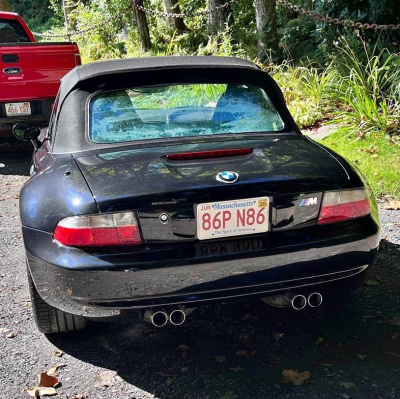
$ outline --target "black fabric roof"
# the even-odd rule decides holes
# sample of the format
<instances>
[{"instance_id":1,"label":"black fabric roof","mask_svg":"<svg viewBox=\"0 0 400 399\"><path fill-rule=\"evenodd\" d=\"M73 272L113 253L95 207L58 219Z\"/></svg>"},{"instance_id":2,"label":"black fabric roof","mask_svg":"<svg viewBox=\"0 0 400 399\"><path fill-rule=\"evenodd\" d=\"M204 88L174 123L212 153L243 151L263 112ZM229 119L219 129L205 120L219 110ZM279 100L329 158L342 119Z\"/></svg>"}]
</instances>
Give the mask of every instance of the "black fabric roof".
<instances>
[{"instance_id":1,"label":"black fabric roof","mask_svg":"<svg viewBox=\"0 0 400 399\"><path fill-rule=\"evenodd\" d=\"M257 69L257 66L252 62L232 57L198 56L156 56L152 57L131 58L96 62L83 65L76 67L64 76L61 82L62 98L64 97L80 83L96 77L117 74L144 71L149 70L172 69L199 68L246 68Z\"/></svg>"},{"instance_id":2,"label":"black fabric roof","mask_svg":"<svg viewBox=\"0 0 400 399\"><path fill-rule=\"evenodd\" d=\"M109 91L141 86L177 84L210 83L239 84L248 84L262 87L270 98L285 124L284 132L290 132L297 128L285 104L281 90L270 76L251 62L232 57L194 56L175 56L173 57L157 57L137 58L98 62L77 67L66 75L62 80L61 89L56 116L52 149L54 153L76 153L113 147L127 147L127 143L98 144L91 141L87 116L89 107L90 97L98 91ZM136 142L130 145L141 146L149 146L148 140L142 143Z\"/></svg>"}]
</instances>

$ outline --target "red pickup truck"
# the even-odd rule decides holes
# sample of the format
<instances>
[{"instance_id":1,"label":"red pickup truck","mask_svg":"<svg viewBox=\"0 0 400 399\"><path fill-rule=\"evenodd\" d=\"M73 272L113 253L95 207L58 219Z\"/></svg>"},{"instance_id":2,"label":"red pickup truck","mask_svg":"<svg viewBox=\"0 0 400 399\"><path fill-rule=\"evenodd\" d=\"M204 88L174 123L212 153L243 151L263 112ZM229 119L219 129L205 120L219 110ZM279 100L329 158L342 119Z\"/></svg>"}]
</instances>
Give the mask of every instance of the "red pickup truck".
<instances>
[{"instance_id":1,"label":"red pickup truck","mask_svg":"<svg viewBox=\"0 0 400 399\"><path fill-rule=\"evenodd\" d=\"M43 126L47 126L56 94L62 77L77 65L82 64L77 44L68 42L36 43L33 35L23 20L18 14L0 11L0 138L11 136L11 128L15 123L23 121L31 121Z\"/></svg>"}]
</instances>

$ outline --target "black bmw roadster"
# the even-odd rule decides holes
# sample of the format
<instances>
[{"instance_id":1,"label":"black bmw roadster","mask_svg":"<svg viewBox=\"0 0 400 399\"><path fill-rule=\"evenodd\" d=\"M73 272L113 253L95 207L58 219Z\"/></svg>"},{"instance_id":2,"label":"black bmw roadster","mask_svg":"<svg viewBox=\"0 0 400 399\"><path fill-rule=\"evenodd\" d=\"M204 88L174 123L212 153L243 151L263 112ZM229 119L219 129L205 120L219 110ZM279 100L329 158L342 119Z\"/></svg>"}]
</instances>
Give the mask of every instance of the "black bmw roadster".
<instances>
[{"instance_id":1,"label":"black bmw roadster","mask_svg":"<svg viewBox=\"0 0 400 399\"><path fill-rule=\"evenodd\" d=\"M20 210L33 310L38 329L45 334L83 329L88 319L146 320L159 327L169 324L180 325L195 308L205 304L257 297L274 306L290 306L298 310L321 305L324 295L339 286L348 290L374 261L379 241L379 224L376 204L371 190L361 174L339 155L302 135L289 113L280 90L272 78L253 63L233 58L211 57L154 57L100 62L77 67L63 78L48 129L40 131L36 125L21 123L14 126L14 134L22 140L32 140L35 148L30 178L20 193Z\"/></svg>"}]
</instances>

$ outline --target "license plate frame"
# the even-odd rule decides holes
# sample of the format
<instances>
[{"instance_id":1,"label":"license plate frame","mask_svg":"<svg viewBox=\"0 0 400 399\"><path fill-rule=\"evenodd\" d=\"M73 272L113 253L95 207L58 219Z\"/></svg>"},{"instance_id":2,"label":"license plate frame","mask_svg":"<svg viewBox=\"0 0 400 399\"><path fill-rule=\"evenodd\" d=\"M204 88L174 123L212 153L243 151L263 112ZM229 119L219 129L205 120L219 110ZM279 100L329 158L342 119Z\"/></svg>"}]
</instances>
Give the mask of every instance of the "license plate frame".
<instances>
[{"instance_id":1,"label":"license plate frame","mask_svg":"<svg viewBox=\"0 0 400 399\"><path fill-rule=\"evenodd\" d=\"M196 206L196 236L198 240L205 240L255 234L268 232L270 228L270 205L271 201L269 197L256 197L236 200L222 201L218 201L206 203L201 203ZM254 209L254 212L249 212L250 209ZM208 213L210 216L203 216ZM228 210L230 214L226 213ZM253 214L254 220L252 219Z\"/></svg>"},{"instance_id":2,"label":"license plate frame","mask_svg":"<svg viewBox=\"0 0 400 399\"><path fill-rule=\"evenodd\" d=\"M30 102L19 102L15 103L6 103L5 106L6 113L7 117L18 116L27 116L32 115L31 105Z\"/></svg>"}]
</instances>

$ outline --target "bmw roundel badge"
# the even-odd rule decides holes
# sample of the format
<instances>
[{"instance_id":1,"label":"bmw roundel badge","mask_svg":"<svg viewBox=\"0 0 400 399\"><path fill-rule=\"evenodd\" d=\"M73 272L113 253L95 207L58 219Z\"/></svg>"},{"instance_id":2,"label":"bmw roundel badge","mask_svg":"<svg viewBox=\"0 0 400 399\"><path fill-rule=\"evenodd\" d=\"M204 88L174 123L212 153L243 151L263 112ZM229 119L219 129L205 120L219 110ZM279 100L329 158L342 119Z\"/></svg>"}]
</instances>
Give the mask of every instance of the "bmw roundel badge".
<instances>
[{"instance_id":1,"label":"bmw roundel badge","mask_svg":"<svg viewBox=\"0 0 400 399\"><path fill-rule=\"evenodd\" d=\"M228 184L236 182L239 178L239 174L235 172L229 171L222 171L224 172L219 172L216 177L216 180L224 183L228 183Z\"/></svg>"}]
</instances>

